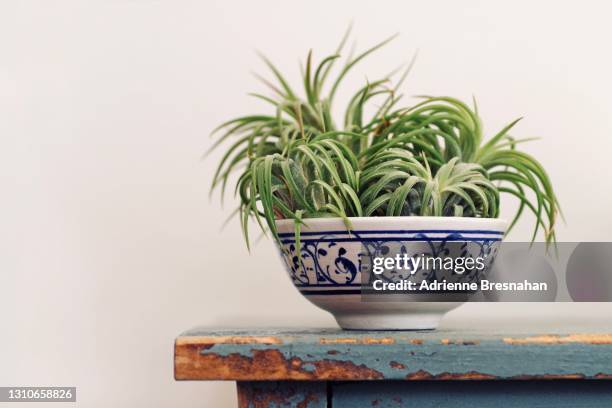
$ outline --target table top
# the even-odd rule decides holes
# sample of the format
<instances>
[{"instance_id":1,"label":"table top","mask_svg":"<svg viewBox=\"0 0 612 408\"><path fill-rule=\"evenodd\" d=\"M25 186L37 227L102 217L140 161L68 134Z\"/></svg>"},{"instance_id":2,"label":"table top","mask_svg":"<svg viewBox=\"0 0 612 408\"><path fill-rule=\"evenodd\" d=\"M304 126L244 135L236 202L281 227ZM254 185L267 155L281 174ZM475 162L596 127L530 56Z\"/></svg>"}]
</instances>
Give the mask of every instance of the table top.
<instances>
[{"instance_id":1,"label":"table top","mask_svg":"<svg viewBox=\"0 0 612 408\"><path fill-rule=\"evenodd\" d=\"M515 380L538 379L593 379L612 380L612 332L558 332L554 334L518 331L504 333L464 330L413 331L346 331L339 329L232 329L197 328L178 335L175 344L174 368L176 380L308 380L312 381L383 380L485 380L502 379Z\"/></svg>"}]
</instances>

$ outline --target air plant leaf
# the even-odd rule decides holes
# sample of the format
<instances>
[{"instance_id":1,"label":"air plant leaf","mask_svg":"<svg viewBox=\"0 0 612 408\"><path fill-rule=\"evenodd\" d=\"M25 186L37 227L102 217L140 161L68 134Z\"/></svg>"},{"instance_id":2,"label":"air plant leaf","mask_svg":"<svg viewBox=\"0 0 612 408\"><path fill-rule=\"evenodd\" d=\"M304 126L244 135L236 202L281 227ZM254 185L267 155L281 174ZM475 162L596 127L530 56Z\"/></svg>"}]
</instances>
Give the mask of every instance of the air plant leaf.
<instances>
[{"instance_id":1,"label":"air plant leaf","mask_svg":"<svg viewBox=\"0 0 612 408\"><path fill-rule=\"evenodd\" d=\"M513 197L520 203L510 227L514 226L527 208L535 217L533 241L541 230L547 243L555 242L555 223L560 210L550 179L544 168L535 158L517 149L516 145L533 139L516 139L509 135L520 119L514 120L486 141L475 99L472 107L457 98L424 96L413 106L397 107L400 96L397 90L414 64L414 58L395 84L391 80L392 74L365 83L354 92L347 102L342 122L334 122L331 104L343 80L355 65L391 41L391 37L360 53L348 57L325 92L325 85L342 53L350 32L349 28L335 52L316 63L314 52L308 52L302 74L303 96L296 92L277 68L266 58L262 56L278 85L262 79L276 95L251 94L273 108L269 114L246 115L222 123L213 133L223 131L211 149L227 143L227 147L213 176L211 191L220 188L221 192L237 171L235 192L240 202L239 211L244 236L249 246L249 219L254 219L263 231L269 230L274 238L278 239L275 220L293 218L298 249L300 231L310 217L341 217L350 230L350 218L368 216L448 216L494 218L500 215L500 193Z\"/></svg>"}]
</instances>

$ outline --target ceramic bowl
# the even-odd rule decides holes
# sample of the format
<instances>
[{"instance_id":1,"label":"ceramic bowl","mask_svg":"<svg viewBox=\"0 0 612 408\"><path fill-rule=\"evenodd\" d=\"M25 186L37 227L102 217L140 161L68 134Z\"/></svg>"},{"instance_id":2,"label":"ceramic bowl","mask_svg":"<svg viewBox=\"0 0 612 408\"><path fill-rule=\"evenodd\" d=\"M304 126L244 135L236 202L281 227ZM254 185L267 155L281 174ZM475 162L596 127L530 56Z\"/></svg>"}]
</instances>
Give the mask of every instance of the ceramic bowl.
<instances>
[{"instance_id":1,"label":"ceramic bowl","mask_svg":"<svg viewBox=\"0 0 612 408\"><path fill-rule=\"evenodd\" d=\"M276 224L281 242L280 247L282 258L293 284L310 302L332 314L343 329L377 330L408 330L435 329L445 313L461 305L468 297L464 294L426 292L402 297L396 301L391 294L382 301L364 301L362 294L362 272L367 256L364 249L379 251L383 248L387 251L394 246L404 246L402 250L416 254L426 246L430 247L450 241L469 243L468 252L481 251L483 247L493 248L501 242L508 225L505 220L461 217L362 217L350 219L352 226L350 233L341 218L306 219L300 237L300 257L296 246L293 220L278 220Z\"/></svg>"}]
</instances>

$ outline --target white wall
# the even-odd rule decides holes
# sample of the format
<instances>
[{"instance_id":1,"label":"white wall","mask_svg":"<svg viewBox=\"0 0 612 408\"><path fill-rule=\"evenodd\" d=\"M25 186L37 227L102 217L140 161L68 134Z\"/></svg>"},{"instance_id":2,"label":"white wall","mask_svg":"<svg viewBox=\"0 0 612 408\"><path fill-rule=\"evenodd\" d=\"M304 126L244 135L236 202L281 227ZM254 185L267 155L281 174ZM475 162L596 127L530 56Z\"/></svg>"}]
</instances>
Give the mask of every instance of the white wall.
<instances>
[{"instance_id":1,"label":"white wall","mask_svg":"<svg viewBox=\"0 0 612 408\"><path fill-rule=\"evenodd\" d=\"M306 303L289 284L270 243L263 240L249 256L235 223L220 233L220 226L231 208L208 200L207 191L218 154L202 162L199 157L211 143L207 135L222 119L264 108L245 93L263 89L248 72L265 70L253 51L259 48L297 80L298 62L312 46L318 56L330 52L351 19L359 44L366 47L394 32L402 35L349 79L353 86L363 83L366 72L382 74L420 49L418 62L405 87L406 94L448 94L466 98L476 95L489 133L518 116L526 116L515 134L544 138L524 148L540 158L552 176L568 223L559 227L560 240L610 240L612 198L609 165L612 135L612 73L610 7L601 1L560 2L556 1L405 1L337 2L227 1L13 1L0 3L0 362L0 385L77 385L80 407L220 407L234 404L232 383L175 383L172 377L172 342L179 332L196 325L223 326L264 325L334 325L330 316ZM450 314L444 324L470 328L475 318L488 319L494 330L536 316L555 326L562 316L609 325L611 306L581 304L534 305L470 304ZM527 239L530 226L526 221L511 236L516 240Z\"/></svg>"}]
</instances>

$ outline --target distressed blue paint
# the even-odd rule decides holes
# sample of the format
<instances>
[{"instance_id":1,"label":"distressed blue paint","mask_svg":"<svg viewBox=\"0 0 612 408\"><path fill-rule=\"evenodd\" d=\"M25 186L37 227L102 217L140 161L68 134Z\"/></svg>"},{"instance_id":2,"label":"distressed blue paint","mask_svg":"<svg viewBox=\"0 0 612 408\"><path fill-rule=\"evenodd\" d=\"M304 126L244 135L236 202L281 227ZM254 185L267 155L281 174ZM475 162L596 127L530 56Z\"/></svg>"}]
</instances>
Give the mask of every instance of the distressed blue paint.
<instances>
[{"instance_id":1,"label":"distressed blue paint","mask_svg":"<svg viewBox=\"0 0 612 408\"><path fill-rule=\"evenodd\" d=\"M531 407L546 408L579 408L608 407L612 406L612 388L605 382L582 381L570 381L560 382L540 381L518 382L498 381L500 382L401 382L387 382L365 383L357 382L332 385L333 396L331 406L335 408L353 408L358 407L391 408L407 407L430 408L448 407L459 408L490 407L518 408Z\"/></svg>"},{"instance_id":2,"label":"distressed blue paint","mask_svg":"<svg viewBox=\"0 0 612 408\"><path fill-rule=\"evenodd\" d=\"M250 330L245 331L198 329L185 333L180 337L199 336L224 336L273 338L281 344L259 344L255 342L244 344L216 344L209 348L202 349L201 354L214 353L225 357L234 354L253 357L253 350L278 350L286 359L301 358L305 370L314 370L312 363L324 360L337 361L349 361L358 366L362 365L379 372L387 379L405 379L407 374L423 371L435 376L443 373L462 374L474 372L490 375L500 379L524 376L560 376L578 374L591 377L601 374L612 375L612 344L569 343L565 344L509 344L502 339L508 337L519 338L538 334L508 333L495 335L490 333L437 331L433 332L354 332L335 329L311 330ZM378 344L363 344L369 341ZM359 344L345 344L350 341ZM379 344L381 341L393 344Z\"/></svg>"},{"instance_id":3,"label":"distressed blue paint","mask_svg":"<svg viewBox=\"0 0 612 408\"><path fill-rule=\"evenodd\" d=\"M259 407L274 408L302 407L305 408L328 408L327 387L325 382L271 381L242 381L237 383L240 408L261 408Z\"/></svg>"}]
</instances>

